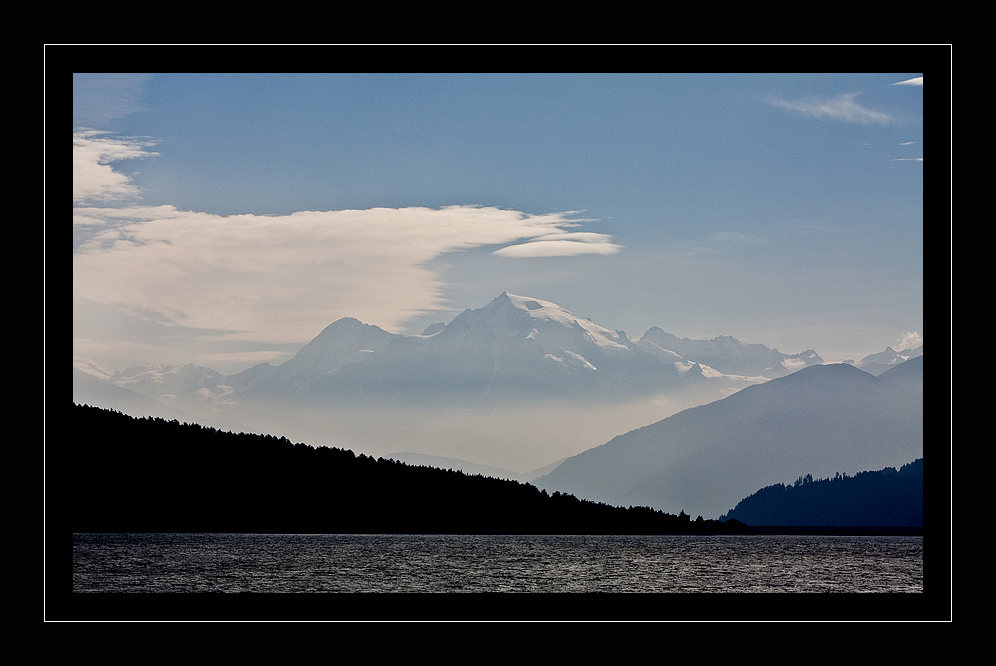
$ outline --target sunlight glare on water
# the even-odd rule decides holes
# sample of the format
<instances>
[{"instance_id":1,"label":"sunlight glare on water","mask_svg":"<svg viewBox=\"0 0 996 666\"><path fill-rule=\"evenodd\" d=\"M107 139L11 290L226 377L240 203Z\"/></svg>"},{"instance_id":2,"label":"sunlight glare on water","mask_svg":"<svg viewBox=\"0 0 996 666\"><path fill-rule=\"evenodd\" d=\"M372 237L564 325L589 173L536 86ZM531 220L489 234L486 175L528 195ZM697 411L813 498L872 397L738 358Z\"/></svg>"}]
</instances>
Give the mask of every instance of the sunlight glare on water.
<instances>
[{"instance_id":1,"label":"sunlight glare on water","mask_svg":"<svg viewBox=\"0 0 996 666\"><path fill-rule=\"evenodd\" d=\"M385 535L156 534L74 534L73 592L736 592L923 592L923 537L727 536L521 536Z\"/></svg>"}]
</instances>

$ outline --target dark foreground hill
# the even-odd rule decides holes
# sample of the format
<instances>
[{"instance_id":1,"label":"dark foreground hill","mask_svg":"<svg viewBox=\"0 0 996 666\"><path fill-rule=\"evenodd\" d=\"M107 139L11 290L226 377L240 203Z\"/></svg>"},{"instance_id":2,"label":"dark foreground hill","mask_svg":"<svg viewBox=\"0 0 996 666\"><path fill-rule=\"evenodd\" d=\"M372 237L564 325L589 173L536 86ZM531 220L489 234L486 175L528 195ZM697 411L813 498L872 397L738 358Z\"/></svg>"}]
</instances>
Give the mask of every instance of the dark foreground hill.
<instances>
[{"instance_id":1,"label":"dark foreground hill","mask_svg":"<svg viewBox=\"0 0 996 666\"><path fill-rule=\"evenodd\" d=\"M545 534L696 534L745 532L745 525L735 520L724 523L673 515L643 507L622 508L582 500L556 491L551 495L528 484L377 459L347 450L311 446L268 435L238 434L157 418L135 418L112 411L74 404L71 431L72 524L74 532L191 532Z\"/></svg>"},{"instance_id":2,"label":"dark foreground hill","mask_svg":"<svg viewBox=\"0 0 996 666\"><path fill-rule=\"evenodd\" d=\"M870 526L923 527L923 459L919 458L897 470L891 467L876 471L861 472L853 476L838 474L831 478L814 481L810 474L800 478L792 485L776 484L765 487L741 501L720 520L734 518L754 526Z\"/></svg>"}]
</instances>

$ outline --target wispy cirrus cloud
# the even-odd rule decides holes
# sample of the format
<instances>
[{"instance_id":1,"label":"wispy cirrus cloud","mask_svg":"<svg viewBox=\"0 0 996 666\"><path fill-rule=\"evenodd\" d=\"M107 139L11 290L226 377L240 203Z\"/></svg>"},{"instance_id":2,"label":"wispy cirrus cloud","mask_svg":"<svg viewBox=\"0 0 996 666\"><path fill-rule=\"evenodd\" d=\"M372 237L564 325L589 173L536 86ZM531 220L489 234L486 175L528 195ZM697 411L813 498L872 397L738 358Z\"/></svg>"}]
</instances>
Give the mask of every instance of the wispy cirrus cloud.
<instances>
[{"instance_id":1,"label":"wispy cirrus cloud","mask_svg":"<svg viewBox=\"0 0 996 666\"><path fill-rule=\"evenodd\" d=\"M73 73L73 113L74 127L107 127L118 119L146 110L143 100L147 85L152 78L152 74L138 73Z\"/></svg>"},{"instance_id":2,"label":"wispy cirrus cloud","mask_svg":"<svg viewBox=\"0 0 996 666\"><path fill-rule=\"evenodd\" d=\"M904 85L923 86L923 76L919 77L915 77L907 80L897 82L890 85Z\"/></svg>"},{"instance_id":3,"label":"wispy cirrus cloud","mask_svg":"<svg viewBox=\"0 0 996 666\"><path fill-rule=\"evenodd\" d=\"M826 97L792 101L779 98L773 98L769 101L773 106L807 115L818 119L866 124L890 124L894 119L889 114L864 107L857 102L856 98L860 93L845 93L834 97Z\"/></svg>"}]
</instances>

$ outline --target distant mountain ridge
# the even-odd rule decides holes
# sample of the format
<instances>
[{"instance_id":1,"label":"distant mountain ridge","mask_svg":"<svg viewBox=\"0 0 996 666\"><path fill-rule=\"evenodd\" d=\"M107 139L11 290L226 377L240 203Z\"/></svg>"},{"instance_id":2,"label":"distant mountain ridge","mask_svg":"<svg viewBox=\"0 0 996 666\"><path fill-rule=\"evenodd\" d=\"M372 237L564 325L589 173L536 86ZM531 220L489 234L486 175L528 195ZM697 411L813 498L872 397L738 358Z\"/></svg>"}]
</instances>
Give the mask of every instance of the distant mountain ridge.
<instances>
[{"instance_id":1,"label":"distant mountain ridge","mask_svg":"<svg viewBox=\"0 0 996 666\"><path fill-rule=\"evenodd\" d=\"M517 472L513 478L524 478L528 471L600 446L617 436L686 408L716 401L749 387L764 384L801 369L820 367L824 360L812 349L794 355L722 335L710 340L688 340L653 326L639 339L578 316L552 302L504 292L483 307L465 310L447 323L433 324L420 335L398 335L348 316L331 323L290 359L276 366L265 362L228 376L202 366L149 365L117 371L74 357L74 401L141 416L157 416L246 432L282 432L302 440L385 455L392 451L415 451Z\"/></svg>"},{"instance_id":2,"label":"distant mountain ridge","mask_svg":"<svg viewBox=\"0 0 996 666\"><path fill-rule=\"evenodd\" d=\"M860 368L876 376L912 358L921 357L923 353L923 344L916 348L896 351L890 347L886 347L884 351L868 355L863 358L855 365Z\"/></svg>"},{"instance_id":3,"label":"distant mountain ridge","mask_svg":"<svg viewBox=\"0 0 996 666\"><path fill-rule=\"evenodd\" d=\"M790 375L744 389L724 399L682 411L666 419L622 435L571 458L534 484L542 488L555 488L592 500L624 505L643 505L715 518L757 489L809 472L820 475L885 468L923 456L923 410L922 355L896 367L878 377L848 364L810 366Z\"/></svg>"},{"instance_id":4,"label":"distant mountain ridge","mask_svg":"<svg viewBox=\"0 0 996 666\"><path fill-rule=\"evenodd\" d=\"M807 350L798 354L788 355L759 344L748 344L729 336L719 336L710 340L693 340L677 337L664 331L658 327L651 327L641 340L647 349L655 348L685 359L694 359L701 364L709 366L725 374L772 379L805 367L823 362L815 351Z\"/></svg>"}]
</instances>

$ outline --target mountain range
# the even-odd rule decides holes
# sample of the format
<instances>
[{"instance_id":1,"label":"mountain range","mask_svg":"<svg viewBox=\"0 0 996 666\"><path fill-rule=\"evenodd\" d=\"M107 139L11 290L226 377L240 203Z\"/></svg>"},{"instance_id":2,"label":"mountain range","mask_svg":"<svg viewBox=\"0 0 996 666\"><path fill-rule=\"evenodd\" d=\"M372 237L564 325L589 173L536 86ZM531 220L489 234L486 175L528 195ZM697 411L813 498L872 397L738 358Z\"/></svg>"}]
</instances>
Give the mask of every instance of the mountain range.
<instances>
[{"instance_id":1,"label":"mountain range","mask_svg":"<svg viewBox=\"0 0 996 666\"><path fill-rule=\"evenodd\" d=\"M552 303L504 292L483 308L465 310L448 324L438 323L417 336L395 334L348 317L333 322L289 360L277 366L264 363L227 377L202 366L143 366L114 372L82 359L74 359L74 366L84 373L174 407L203 415L216 415L242 403L267 402L322 404L378 400L407 401L415 404L440 400L479 403L499 399L543 397L586 402L600 402L692 387L715 391L715 396L824 362L812 349L791 356L758 344L747 344L725 335L708 341L677 338L654 326L639 341L576 315Z\"/></svg>"},{"instance_id":2,"label":"mountain range","mask_svg":"<svg viewBox=\"0 0 996 666\"><path fill-rule=\"evenodd\" d=\"M650 425L622 434L602 445L569 458L548 475L532 482L540 488L554 488L586 499L618 505L649 506L661 510L716 517L736 506L738 501L761 488L791 480L804 473L830 477L837 473L853 473L898 465L923 456L923 379L921 354L877 376L848 364L817 365L762 384L751 386L718 401L688 409Z\"/></svg>"},{"instance_id":3,"label":"mountain range","mask_svg":"<svg viewBox=\"0 0 996 666\"><path fill-rule=\"evenodd\" d=\"M890 346L883 351L866 356L859 361L856 366L872 374L877 376L897 365L902 363L912 358L922 356L923 352L923 346L921 345L915 348L896 351Z\"/></svg>"},{"instance_id":4,"label":"mountain range","mask_svg":"<svg viewBox=\"0 0 996 666\"><path fill-rule=\"evenodd\" d=\"M640 340L631 340L624 331L612 330L577 316L553 303L504 292L483 308L465 310L448 324L438 323L416 336L395 335L348 317L332 323L288 361L275 367L265 363L225 379L236 399L292 402L298 405L351 404L385 401L413 404L449 404L478 405L507 400L557 399L573 402L598 403L678 390L712 391L716 395L823 361L811 350L793 356L759 345L746 345L729 337L703 341L679 340L654 327ZM675 340L678 351L663 346Z\"/></svg>"},{"instance_id":5,"label":"mountain range","mask_svg":"<svg viewBox=\"0 0 996 666\"><path fill-rule=\"evenodd\" d=\"M524 480L556 460L569 459L549 476L574 486L579 497L606 495L606 489L567 477L567 471L603 448L631 430L694 406L704 406L823 366L824 360L812 349L794 355L722 335L707 341L680 338L653 326L639 339L580 317L551 302L504 292L482 308L465 310L448 323L433 324L420 335L399 335L349 317L331 323L289 360L279 365L263 363L228 376L206 367L157 365L111 370L85 359L74 358L74 402L116 409L137 416L151 415L235 431L276 433L305 441L387 455L396 450L445 457L450 468L469 468L483 464L509 478ZM672 500L653 489L653 463L635 473L640 482L610 496L671 510L694 510L694 505L672 508ZM869 377L923 351L868 356L861 362L871 373L847 367ZM800 427L826 410L793 402L800 396L787 396ZM744 489L748 492L785 478L763 479L763 483ZM621 458L602 475L625 467ZM791 477L818 468L792 468ZM731 506L702 508L717 514ZM844 465L841 471L875 468ZM891 459L883 464L901 464L908 459ZM676 451L662 456L671 465Z\"/></svg>"}]
</instances>

